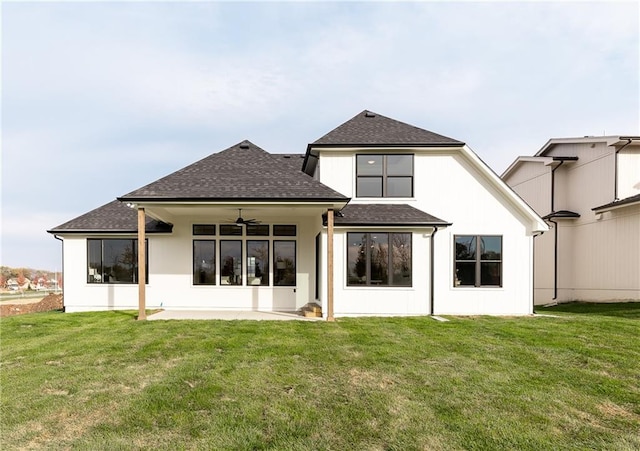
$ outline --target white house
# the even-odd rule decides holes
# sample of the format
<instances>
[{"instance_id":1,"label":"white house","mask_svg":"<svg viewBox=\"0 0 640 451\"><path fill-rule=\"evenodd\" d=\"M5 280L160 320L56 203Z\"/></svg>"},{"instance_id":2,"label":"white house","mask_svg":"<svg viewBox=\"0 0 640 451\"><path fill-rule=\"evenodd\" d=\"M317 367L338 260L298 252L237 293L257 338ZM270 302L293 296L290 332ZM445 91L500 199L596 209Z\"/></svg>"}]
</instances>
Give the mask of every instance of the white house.
<instances>
[{"instance_id":1,"label":"white house","mask_svg":"<svg viewBox=\"0 0 640 451\"><path fill-rule=\"evenodd\" d=\"M296 311L316 301L327 320L340 316L377 315L479 314L520 315L533 312L533 236L549 229L543 220L463 143L365 110L308 146L305 155L269 154L247 140L208 157L48 231L63 240L66 311L138 308L144 318L144 308L232 310Z\"/></svg>"},{"instance_id":2,"label":"white house","mask_svg":"<svg viewBox=\"0 0 640 451\"><path fill-rule=\"evenodd\" d=\"M640 296L640 137L604 136L551 139L532 157L518 157L501 176L535 211L551 224L553 231L535 239L535 304L546 304L551 302L584 301L597 302L639 300Z\"/></svg>"}]
</instances>

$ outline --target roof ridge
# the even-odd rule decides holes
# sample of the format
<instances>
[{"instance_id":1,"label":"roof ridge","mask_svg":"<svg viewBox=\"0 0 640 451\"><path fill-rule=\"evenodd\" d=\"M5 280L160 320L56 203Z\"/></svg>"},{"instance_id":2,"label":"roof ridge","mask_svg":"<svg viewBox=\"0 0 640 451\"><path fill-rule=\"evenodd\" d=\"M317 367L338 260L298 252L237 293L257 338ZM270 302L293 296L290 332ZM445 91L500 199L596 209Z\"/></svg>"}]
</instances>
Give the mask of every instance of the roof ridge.
<instances>
[{"instance_id":1,"label":"roof ridge","mask_svg":"<svg viewBox=\"0 0 640 451\"><path fill-rule=\"evenodd\" d=\"M365 109L361 112L324 135L308 146L317 145L434 145L463 146L463 142L430 131L414 125Z\"/></svg>"}]
</instances>

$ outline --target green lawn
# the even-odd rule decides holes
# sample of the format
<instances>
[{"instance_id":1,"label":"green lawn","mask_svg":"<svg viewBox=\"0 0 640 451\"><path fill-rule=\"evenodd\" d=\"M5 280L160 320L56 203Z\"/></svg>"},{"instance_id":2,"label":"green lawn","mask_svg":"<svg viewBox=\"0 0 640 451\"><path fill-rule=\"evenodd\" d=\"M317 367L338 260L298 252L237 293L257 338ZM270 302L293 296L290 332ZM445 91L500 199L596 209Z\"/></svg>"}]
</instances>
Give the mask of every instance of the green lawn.
<instances>
[{"instance_id":1,"label":"green lawn","mask_svg":"<svg viewBox=\"0 0 640 451\"><path fill-rule=\"evenodd\" d=\"M600 306L565 305L537 311L551 316L514 318L464 317L441 323L430 318L375 318L341 319L336 322L164 321L135 322L133 312L84 313L80 314L43 313L1 319L1 449L29 448L63 449L332 449L339 450L414 449L551 450L569 449L640 450L640 303Z\"/></svg>"}]
</instances>

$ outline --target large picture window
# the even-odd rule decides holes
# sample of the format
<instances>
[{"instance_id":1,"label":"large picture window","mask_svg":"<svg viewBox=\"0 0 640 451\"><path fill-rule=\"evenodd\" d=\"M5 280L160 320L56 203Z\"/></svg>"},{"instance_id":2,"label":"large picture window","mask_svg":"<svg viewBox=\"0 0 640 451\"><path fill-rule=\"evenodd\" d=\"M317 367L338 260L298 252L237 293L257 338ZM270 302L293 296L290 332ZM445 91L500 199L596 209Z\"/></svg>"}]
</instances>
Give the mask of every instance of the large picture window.
<instances>
[{"instance_id":1,"label":"large picture window","mask_svg":"<svg viewBox=\"0 0 640 451\"><path fill-rule=\"evenodd\" d=\"M412 246L410 233L371 233L348 233L347 266L347 285L353 286L360 285L385 286L412 286Z\"/></svg>"},{"instance_id":2,"label":"large picture window","mask_svg":"<svg viewBox=\"0 0 640 451\"><path fill-rule=\"evenodd\" d=\"M193 246L192 279L194 285L205 285L268 286L272 285L283 286L296 286L296 246L297 226L293 224L249 224L241 226L234 224L192 224Z\"/></svg>"},{"instance_id":3,"label":"large picture window","mask_svg":"<svg viewBox=\"0 0 640 451\"><path fill-rule=\"evenodd\" d=\"M477 287L486 286L491 286L498 287L502 286L502 236L462 235L457 235L455 238L455 253L454 286L473 286Z\"/></svg>"},{"instance_id":4,"label":"large picture window","mask_svg":"<svg viewBox=\"0 0 640 451\"><path fill-rule=\"evenodd\" d=\"M215 285L216 283L215 265L216 247L216 240L193 240L193 285Z\"/></svg>"},{"instance_id":5,"label":"large picture window","mask_svg":"<svg viewBox=\"0 0 640 451\"><path fill-rule=\"evenodd\" d=\"M87 283L93 283L134 284L138 282L138 239L87 239ZM148 283L148 241L145 240L145 263L146 283Z\"/></svg>"},{"instance_id":6,"label":"large picture window","mask_svg":"<svg viewBox=\"0 0 640 451\"><path fill-rule=\"evenodd\" d=\"M409 154L397 154L387 155L376 154L372 155L356 155L356 197L413 197L413 155Z\"/></svg>"}]
</instances>

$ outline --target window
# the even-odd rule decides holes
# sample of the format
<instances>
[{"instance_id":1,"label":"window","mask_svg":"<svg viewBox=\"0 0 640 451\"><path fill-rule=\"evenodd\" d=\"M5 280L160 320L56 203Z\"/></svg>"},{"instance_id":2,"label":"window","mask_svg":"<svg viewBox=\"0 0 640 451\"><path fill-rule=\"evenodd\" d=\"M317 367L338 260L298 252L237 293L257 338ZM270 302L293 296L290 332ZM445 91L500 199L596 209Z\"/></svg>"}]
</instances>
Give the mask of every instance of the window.
<instances>
[{"instance_id":1,"label":"window","mask_svg":"<svg viewBox=\"0 0 640 451\"><path fill-rule=\"evenodd\" d=\"M235 224L193 224L193 254L192 271L193 285L221 285L268 286L272 284L282 286L296 286L296 246L297 226L292 224L277 225L263 224L248 224L240 226ZM214 239L217 231L220 238Z\"/></svg>"},{"instance_id":2,"label":"window","mask_svg":"<svg viewBox=\"0 0 640 451\"><path fill-rule=\"evenodd\" d=\"M477 287L484 286L502 286L502 236L489 236L459 235L455 237L455 253L454 286L473 286Z\"/></svg>"},{"instance_id":3,"label":"window","mask_svg":"<svg viewBox=\"0 0 640 451\"><path fill-rule=\"evenodd\" d=\"M356 197L413 197L413 155L399 155L395 154L391 155L356 155Z\"/></svg>"},{"instance_id":4,"label":"window","mask_svg":"<svg viewBox=\"0 0 640 451\"><path fill-rule=\"evenodd\" d=\"M220 285L242 285L242 275L243 271L242 264L242 241L232 240L221 240L220 245Z\"/></svg>"},{"instance_id":5,"label":"window","mask_svg":"<svg viewBox=\"0 0 640 451\"><path fill-rule=\"evenodd\" d=\"M274 274L274 285L279 286L296 286L296 241L276 241L273 242Z\"/></svg>"},{"instance_id":6,"label":"window","mask_svg":"<svg viewBox=\"0 0 640 451\"><path fill-rule=\"evenodd\" d=\"M348 233L347 266L347 285L353 286L358 285L387 286L412 286L412 249L410 233L371 233Z\"/></svg>"},{"instance_id":7,"label":"window","mask_svg":"<svg viewBox=\"0 0 640 451\"><path fill-rule=\"evenodd\" d=\"M214 224L194 224L193 227L193 235L216 235L216 225Z\"/></svg>"},{"instance_id":8,"label":"window","mask_svg":"<svg viewBox=\"0 0 640 451\"><path fill-rule=\"evenodd\" d=\"M95 283L134 284L138 282L138 239L87 239L88 264L87 269L87 283ZM145 279L148 284L148 241L145 240L145 271L146 275Z\"/></svg>"},{"instance_id":9,"label":"window","mask_svg":"<svg viewBox=\"0 0 640 451\"><path fill-rule=\"evenodd\" d=\"M274 236L296 236L296 226L294 225L274 225L273 227L274 231L273 232Z\"/></svg>"},{"instance_id":10,"label":"window","mask_svg":"<svg viewBox=\"0 0 640 451\"><path fill-rule=\"evenodd\" d=\"M269 236L269 225L251 224L247 224L246 227L246 235L249 236Z\"/></svg>"},{"instance_id":11,"label":"window","mask_svg":"<svg viewBox=\"0 0 640 451\"><path fill-rule=\"evenodd\" d=\"M269 241L265 240L247 240L247 285L269 285Z\"/></svg>"},{"instance_id":12,"label":"window","mask_svg":"<svg viewBox=\"0 0 640 451\"><path fill-rule=\"evenodd\" d=\"M215 256L216 244L215 240L193 240L193 285L216 285L215 264Z\"/></svg>"},{"instance_id":13,"label":"window","mask_svg":"<svg viewBox=\"0 0 640 451\"><path fill-rule=\"evenodd\" d=\"M221 224L220 227L220 235L237 236L242 236L243 227L239 225L233 224Z\"/></svg>"}]
</instances>

